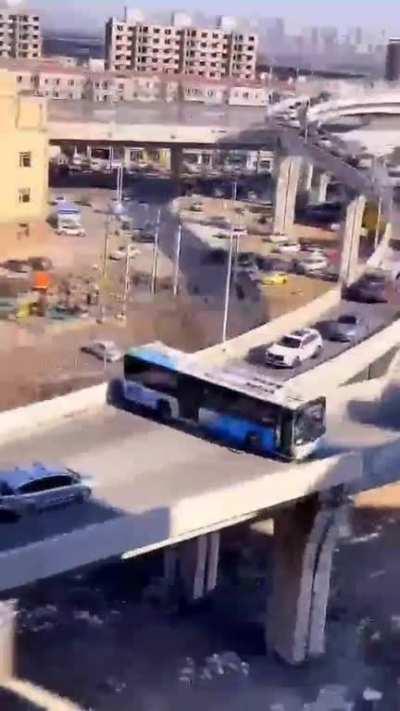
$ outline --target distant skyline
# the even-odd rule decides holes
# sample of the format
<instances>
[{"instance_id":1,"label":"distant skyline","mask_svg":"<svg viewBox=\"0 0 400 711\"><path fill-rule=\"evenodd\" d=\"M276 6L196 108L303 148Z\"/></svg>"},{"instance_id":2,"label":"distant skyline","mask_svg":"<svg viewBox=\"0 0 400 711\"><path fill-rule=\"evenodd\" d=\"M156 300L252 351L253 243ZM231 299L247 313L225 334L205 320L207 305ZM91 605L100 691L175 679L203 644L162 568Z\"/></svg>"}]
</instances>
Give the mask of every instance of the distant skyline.
<instances>
[{"instance_id":1,"label":"distant skyline","mask_svg":"<svg viewBox=\"0 0 400 711\"><path fill-rule=\"evenodd\" d=\"M247 0L245 4L238 4L236 12L230 0L200 0L186 0L185 4L173 6L170 0L150 0L129 3L116 0L68 0L68 4L63 0L28 0L25 4L41 12L45 27L80 30L88 33L97 32L103 28L105 19L110 15L122 16L124 5L141 9L149 14L156 12L164 13L175 10L185 10L191 13L199 12L213 16L224 14L248 18L261 17L284 17L289 32L296 32L308 25L319 25L323 24L336 26L341 30L349 26L360 26L366 29L378 31L385 28L392 35L400 34L400 18L398 0L382 0L378 3L371 0L338 0L326 4L319 0L280 0L274 4L263 0Z\"/></svg>"}]
</instances>

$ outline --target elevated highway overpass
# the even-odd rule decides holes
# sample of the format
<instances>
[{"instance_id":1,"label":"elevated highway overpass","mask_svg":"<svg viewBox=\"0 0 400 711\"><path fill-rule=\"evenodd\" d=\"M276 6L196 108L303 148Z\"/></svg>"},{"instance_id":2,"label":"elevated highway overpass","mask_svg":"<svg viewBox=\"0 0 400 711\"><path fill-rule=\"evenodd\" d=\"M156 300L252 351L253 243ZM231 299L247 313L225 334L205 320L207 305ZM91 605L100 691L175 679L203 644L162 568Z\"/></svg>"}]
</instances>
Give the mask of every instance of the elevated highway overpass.
<instances>
[{"instance_id":1,"label":"elevated highway overpass","mask_svg":"<svg viewBox=\"0 0 400 711\"><path fill-rule=\"evenodd\" d=\"M372 89L364 94L355 92L354 96L350 98L339 98L321 103L309 108L308 113L308 119L312 122L323 123L346 116L381 115L396 115L400 114L400 92L392 89L378 92Z\"/></svg>"},{"instance_id":2,"label":"elevated highway overpass","mask_svg":"<svg viewBox=\"0 0 400 711\"><path fill-rule=\"evenodd\" d=\"M323 652L323 631L329 584L330 561L336 539L338 506L329 500L321 505L322 496L342 487L367 488L381 484L383 463L392 462L391 475L396 480L400 442L395 432L376 426L372 445L368 445L369 426L354 420L351 408L342 405L330 408L326 446L314 460L298 465L271 460L231 450L174 427L169 427L105 405L105 385L96 406L85 406L85 393L66 396L72 400L34 405L18 413L7 413L0 421L0 467L38 460L64 464L94 476L94 498L80 507L22 521L17 525L3 524L0 546L0 589L5 590L106 558L124 555L135 556L159 548L175 548L189 563L187 576L194 598L215 587L217 563L218 530L244 520L273 514L277 523L276 539L278 567L275 589L276 603L272 602L273 646L287 661L303 661L309 653ZM374 194L375 189L368 176L363 176L314 146L308 147L292 132L285 129L280 133L290 154L313 156L356 192ZM205 362L241 356L245 357L259 338L272 340L290 329L293 318L300 327L298 312L268 324L255 334L246 334L234 342L197 354ZM352 350L334 354L326 363L316 362L311 372L312 386L323 392L328 380L340 385L356 373L358 355L346 370L337 368L338 357L350 362ZM314 303L301 316L306 322L324 317L332 309L342 308L340 291L335 287L324 300ZM388 350L398 342L397 322L380 332L379 341ZM374 351L361 344L356 348L363 348L363 364L382 353L374 340ZM156 142L179 143L179 137L163 134ZM107 124L100 131L111 131L106 140L118 140ZM382 327L393 318L390 310L380 321ZM296 502L305 499L314 502L311 509ZM155 127L142 129L151 140ZM265 134L266 128L254 127L254 133ZM186 140L200 141L187 131ZM306 370L296 377L310 377ZM244 132L234 128L241 140ZM71 134L81 127L74 123ZM144 133L133 138L142 142ZM206 140L218 140L209 133ZM324 369L320 384L319 369ZM56 130L65 131L63 123ZM341 440L340 427L345 434Z\"/></svg>"}]
</instances>

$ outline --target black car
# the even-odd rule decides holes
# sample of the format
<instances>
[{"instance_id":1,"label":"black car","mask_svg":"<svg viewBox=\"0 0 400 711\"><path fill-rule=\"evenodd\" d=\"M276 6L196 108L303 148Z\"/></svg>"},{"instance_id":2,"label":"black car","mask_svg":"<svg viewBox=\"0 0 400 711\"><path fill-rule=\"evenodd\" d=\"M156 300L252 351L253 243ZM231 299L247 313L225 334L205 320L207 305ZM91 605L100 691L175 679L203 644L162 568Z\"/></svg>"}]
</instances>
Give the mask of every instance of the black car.
<instances>
[{"instance_id":1,"label":"black car","mask_svg":"<svg viewBox=\"0 0 400 711\"><path fill-rule=\"evenodd\" d=\"M388 299L387 290L387 278L383 275L365 275L365 276L345 290L345 298L349 300L365 303L387 303Z\"/></svg>"},{"instance_id":2,"label":"black car","mask_svg":"<svg viewBox=\"0 0 400 711\"><path fill-rule=\"evenodd\" d=\"M255 253L251 252L243 252L239 254L238 259L238 264L242 267L256 267L257 265L256 263L257 261Z\"/></svg>"},{"instance_id":3,"label":"black car","mask_svg":"<svg viewBox=\"0 0 400 711\"><path fill-rule=\"evenodd\" d=\"M223 249L214 249L206 253L203 258L203 262L206 264L224 264L226 261L228 256L227 252Z\"/></svg>"},{"instance_id":4,"label":"black car","mask_svg":"<svg viewBox=\"0 0 400 711\"><path fill-rule=\"evenodd\" d=\"M47 257L38 256L36 257L32 257L27 260L33 271L49 271L53 269L53 264L51 259Z\"/></svg>"},{"instance_id":5,"label":"black car","mask_svg":"<svg viewBox=\"0 0 400 711\"><path fill-rule=\"evenodd\" d=\"M28 274L31 272L32 268L28 261L24 260L14 259L10 259L1 264L4 268L14 272L24 274Z\"/></svg>"}]
</instances>

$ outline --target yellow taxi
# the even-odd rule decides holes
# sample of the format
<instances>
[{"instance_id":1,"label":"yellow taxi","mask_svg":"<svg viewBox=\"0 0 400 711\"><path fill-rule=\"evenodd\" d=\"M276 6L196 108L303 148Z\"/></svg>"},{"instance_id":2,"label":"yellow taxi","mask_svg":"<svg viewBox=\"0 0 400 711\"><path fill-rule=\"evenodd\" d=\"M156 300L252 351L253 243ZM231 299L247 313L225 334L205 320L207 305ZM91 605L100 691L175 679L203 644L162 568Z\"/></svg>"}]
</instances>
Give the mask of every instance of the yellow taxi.
<instances>
[{"instance_id":1,"label":"yellow taxi","mask_svg":"<svg viewBox=\"0 0 400 711\"><path fill-rule=\"evenodd\" d=\"M285 272L277 271L271 271L264 274L261 278L261 286L278 285L282 285L286 284L288 280L288 276Z\"/></svg>"}]
</instances>

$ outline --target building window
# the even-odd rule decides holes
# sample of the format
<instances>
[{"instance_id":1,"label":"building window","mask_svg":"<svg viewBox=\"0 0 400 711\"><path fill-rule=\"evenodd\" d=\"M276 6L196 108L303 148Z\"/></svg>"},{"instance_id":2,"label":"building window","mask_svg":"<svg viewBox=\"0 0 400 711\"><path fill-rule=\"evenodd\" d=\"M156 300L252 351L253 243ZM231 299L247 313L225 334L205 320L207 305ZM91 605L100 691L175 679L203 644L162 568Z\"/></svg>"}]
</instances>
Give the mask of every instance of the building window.
<instances>
[{"instance_id":1,"label":"building window","mask_svg":"<svg viewBox=\"0 0 400 711\"><path fill-rule=\"evenodd\" d=\"M31 157L31 152L20 152L19 155L19 166L24 168L28 168L31 167L32 162Z\"/></svg>"},{"instance_id":2,"label":"building window","mask_svg":"<svg viewBox=\"0 0 400 711\"><path fill-rule=\"evenodd\" d=\"M20 204L25 203L29 203L31 200L31 193L29 188L24 188L19 190L18 191L18 201Z\"/></svg>"}]
</instances>

